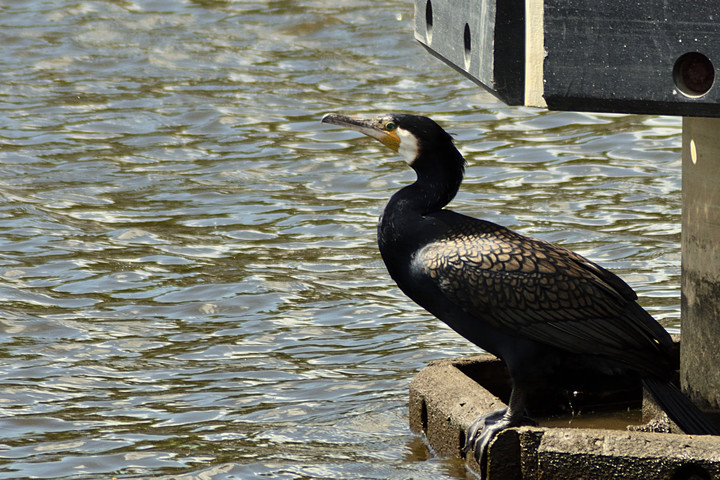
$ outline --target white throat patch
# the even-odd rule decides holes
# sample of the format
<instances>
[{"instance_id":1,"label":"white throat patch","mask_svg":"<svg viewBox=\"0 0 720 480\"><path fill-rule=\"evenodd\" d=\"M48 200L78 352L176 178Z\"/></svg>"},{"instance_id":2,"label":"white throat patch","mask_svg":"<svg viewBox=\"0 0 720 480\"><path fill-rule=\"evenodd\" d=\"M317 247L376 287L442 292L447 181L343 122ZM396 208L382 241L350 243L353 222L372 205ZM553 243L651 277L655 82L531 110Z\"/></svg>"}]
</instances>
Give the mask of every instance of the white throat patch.
<instances>
[{"instance_id":1,"label":"white throat patch","mask_svg":"<svg viewBox=\"0 0 720 480\"><path fill-rule=\"evenodd\" d=\"M419 154L419 146L416 137L407 130L398 127L396 131L400 142L398 152L403 158L408 165L412 165Z\"/></svg>"}]
</instances>

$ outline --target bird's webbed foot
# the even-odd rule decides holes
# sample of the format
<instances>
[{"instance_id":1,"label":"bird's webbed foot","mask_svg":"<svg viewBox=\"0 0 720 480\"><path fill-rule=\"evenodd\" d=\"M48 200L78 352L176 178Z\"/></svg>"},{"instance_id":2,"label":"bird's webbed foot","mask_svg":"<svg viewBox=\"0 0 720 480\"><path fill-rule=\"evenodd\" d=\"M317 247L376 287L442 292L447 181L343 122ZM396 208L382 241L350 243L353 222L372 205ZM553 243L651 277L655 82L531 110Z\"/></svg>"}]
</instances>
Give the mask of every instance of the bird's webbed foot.
<instances>
[{"instance_id":1,"label":"bird's webbed foot","mask_svg":"<svg viewBox=\"0 0 720 480\"><path fill-rule=\"evenodd\" d=\"M528 417L521 415L511 415L508 409L504 408L482 416L472 423L467 432L463 452L466 454L473 449L475 458L481 468L481 479L485 478L486 471L487 451L491 441L503 430L507 428L525 425L537 425L534 421Z\"/></svg>"}]
</instances>

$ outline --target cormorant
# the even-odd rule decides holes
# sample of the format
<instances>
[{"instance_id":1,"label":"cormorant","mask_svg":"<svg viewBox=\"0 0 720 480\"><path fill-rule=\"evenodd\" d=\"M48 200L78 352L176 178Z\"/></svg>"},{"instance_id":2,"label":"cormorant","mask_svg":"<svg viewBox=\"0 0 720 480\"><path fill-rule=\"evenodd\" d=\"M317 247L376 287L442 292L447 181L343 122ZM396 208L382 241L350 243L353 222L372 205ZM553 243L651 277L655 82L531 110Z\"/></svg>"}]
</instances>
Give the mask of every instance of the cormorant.
<instances>
[{"instance_id":1,"label":"cormorant","mask_svg":"<svg viewBox=\"0 0 720 480\"><path fill-rule=\"evenodd\" d=\"M455 196L463 179L465 162L449 134L430 118L401 114L390 114L367 118L328 113L321 122L352 128L379 141L401 155L417 175L416 181L392 195L377 225L378 248L391 277L406 295L471 342L505 361L513 384L508 408L486 415L471 425L466 436L466 451L472 447L482 469L489 441L503 429L527 423L526 406L535 392L550 386L571 388L623 373L643 382L674 422L687 434L720 434L720 430L671 382L671 339L666 330L638 305L636 293L615 274L566 248L522 235L500 225L443 209Z\"/></svg>"}]
</instances>

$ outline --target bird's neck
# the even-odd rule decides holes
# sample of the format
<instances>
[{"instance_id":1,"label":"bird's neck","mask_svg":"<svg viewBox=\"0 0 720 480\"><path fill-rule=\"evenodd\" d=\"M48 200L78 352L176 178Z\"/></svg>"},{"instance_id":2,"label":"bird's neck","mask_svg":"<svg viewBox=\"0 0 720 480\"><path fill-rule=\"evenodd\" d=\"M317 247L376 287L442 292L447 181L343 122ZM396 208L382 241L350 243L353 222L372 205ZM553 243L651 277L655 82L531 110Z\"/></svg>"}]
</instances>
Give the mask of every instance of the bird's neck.
<instances>
[{"instance_id":1,"label":"bird's neck","mask_svg":"<svg viewBox=\"0 0 720 480\"><path fill-rule=\"evenodd\" d=\"M412 252L421 245L436 237L439 228L443 230L437 223L438 219L431 214L441 211L457 194L463 176L463 164L458 162L442 162L432 158L427 164L436 168L418 168L424 165L415 163L419 161L428 161L428 159L419 158L414 164L418 176L414 183L403 188L392 196L385 209L378 225L378 238L381 252L387 263L399 252ZM457 151L461 163L462 158Z\"/></svg>"},{"instance_id":2,"label":"bird's neck","mask_svg":"<svg viewBox=\"0 0 720 480\"><path fill-rule=\"evenodd\" d=\"M426 178L418 177L417 181L410 185L406 186L394 194L391 198L386 208L386 215L390 209L398 214L405 216L424 216L428 214L442 210L455 196L458 190L458 186L452 187L436 178Z\"/></svg>"},{"instance_id":3,"label":"bird's neck","mask_svg":"<svg viewBox=\"0 0 720 480\"><path fill-rule=\"evenodd\" d=\"M414 168L417 173L417 178L415 182L399 191L394 195L403 200L421 215L425 215L442 209L454 198L458 191L463 178L464 170L464 160L456 149L452 147L452 151L445 151L442 158L432 154L424 154L418 157L413 163Z\"/></svg>"}]
</instances>

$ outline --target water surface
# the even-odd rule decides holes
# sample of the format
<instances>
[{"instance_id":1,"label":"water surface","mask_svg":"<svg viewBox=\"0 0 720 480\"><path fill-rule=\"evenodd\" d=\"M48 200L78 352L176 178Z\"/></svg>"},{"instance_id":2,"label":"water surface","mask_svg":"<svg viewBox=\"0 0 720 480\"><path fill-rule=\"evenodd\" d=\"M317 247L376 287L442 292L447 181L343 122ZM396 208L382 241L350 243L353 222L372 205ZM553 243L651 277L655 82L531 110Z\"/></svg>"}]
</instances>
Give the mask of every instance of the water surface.
<instances>
[{"instance_id":1,"label":"water surface","mask_svg":"<svg viewBox=\"0 0 720 480\"><path fill-rule=\"evenodd\" d=\"M407 427L407 389L412 376L430 360L479 352L402 296L387 275L375 245L375 223L389 194L412 179L411 171L380 144L318 122L325 112L366 113L396 111L431 115L453 133L468 160L467 179L452 207L570 247L619 273L638 291L643 305L672 331L678 331L679 305L680 123L674 118L547 112L504 105L426 53L412 38L412 3L359 1L350 6L328 1L27 1L1 6L0 90L0 478L98 478L463 479L467 474L459 462L435 458Z\"/></svg>"}]
</instances>

